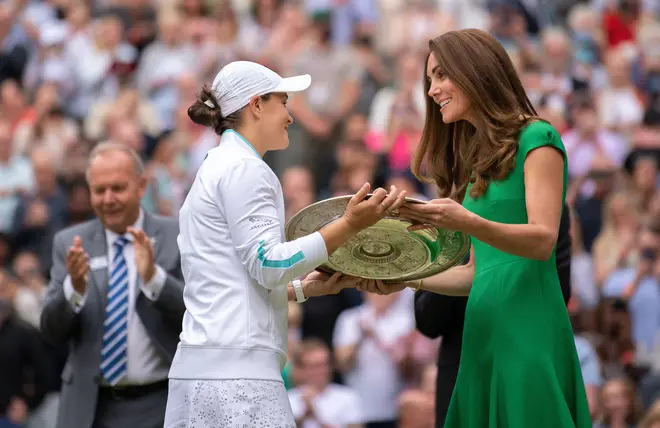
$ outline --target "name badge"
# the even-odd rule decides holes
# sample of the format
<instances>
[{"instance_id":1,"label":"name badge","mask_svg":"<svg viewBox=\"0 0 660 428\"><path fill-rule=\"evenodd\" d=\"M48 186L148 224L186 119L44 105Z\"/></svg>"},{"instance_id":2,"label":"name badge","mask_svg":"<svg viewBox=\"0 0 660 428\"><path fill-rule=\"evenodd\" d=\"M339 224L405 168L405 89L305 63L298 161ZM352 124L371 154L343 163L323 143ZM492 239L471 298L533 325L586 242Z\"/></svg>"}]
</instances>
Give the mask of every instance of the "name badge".
<instances>
[{"instance_id":1,"label":"name badge","mask_svg":"<svg viewBox=\"0 0 660 428\"><path fill-rule=\"evenodd\" d=\"M95 257L91 259L90 258L89 267L90 265L90 270L96 270L106 268L108 267L108 262L106 257L104 256L98 256L100 257Z\"/></svg>"}]
</instances>

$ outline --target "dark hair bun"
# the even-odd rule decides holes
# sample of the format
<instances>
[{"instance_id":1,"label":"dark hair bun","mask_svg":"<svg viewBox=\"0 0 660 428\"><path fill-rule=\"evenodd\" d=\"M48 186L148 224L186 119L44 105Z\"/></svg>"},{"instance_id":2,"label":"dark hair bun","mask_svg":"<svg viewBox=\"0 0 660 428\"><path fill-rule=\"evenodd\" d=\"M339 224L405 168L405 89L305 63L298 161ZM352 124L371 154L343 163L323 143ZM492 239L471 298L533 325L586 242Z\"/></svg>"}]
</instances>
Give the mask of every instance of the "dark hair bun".
<instances>
[{"instance_id":1,"label":"dark hair bun","mask_svg":"<svg viewBox=\"0 0 660 428\"><path fill-rule=\"evenodd\" d=\"M187 110L188 115L193 122L197 124L210 127L215 129L222 119L219 105L213 93L209 88L205 86L200 93L197 94L196 100ZM209 103L214 106L210 108Z\"/></svg>"}]
</instances>

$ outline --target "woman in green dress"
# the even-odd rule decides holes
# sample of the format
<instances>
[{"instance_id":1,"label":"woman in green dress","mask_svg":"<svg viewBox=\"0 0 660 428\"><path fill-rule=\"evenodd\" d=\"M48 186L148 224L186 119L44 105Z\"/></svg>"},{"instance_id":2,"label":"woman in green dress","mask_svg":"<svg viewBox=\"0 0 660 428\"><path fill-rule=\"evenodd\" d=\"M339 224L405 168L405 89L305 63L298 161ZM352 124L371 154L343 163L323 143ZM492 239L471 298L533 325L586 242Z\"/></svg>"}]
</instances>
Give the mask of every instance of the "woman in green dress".
<instances>
[{"instance_id":1,"label":"woman in green dress","mask_svg":"<svg viewBox=\"0 0 660 428\"><path fill-rule=\"evenodd\" d=\"M460 367L445 424L446 428L586 428L592 425L569 317L563 300L555 263L555 248L567 181L566 152L557 130L538 117L505 50L490 34L479 30L450 31L430 42L430 53L426 66L427 113L424 131L413 165L413 171L419 178L435 181L443 198L424 204L407 204L399 210L400 215L418 222L413 228L427 225L464 232L472 237L470 262L414 284L385 285L379 282L367 284L367 292L390 293L408 286L448 295L469 295L465 319Z\"/></svg>"}]
</instances>

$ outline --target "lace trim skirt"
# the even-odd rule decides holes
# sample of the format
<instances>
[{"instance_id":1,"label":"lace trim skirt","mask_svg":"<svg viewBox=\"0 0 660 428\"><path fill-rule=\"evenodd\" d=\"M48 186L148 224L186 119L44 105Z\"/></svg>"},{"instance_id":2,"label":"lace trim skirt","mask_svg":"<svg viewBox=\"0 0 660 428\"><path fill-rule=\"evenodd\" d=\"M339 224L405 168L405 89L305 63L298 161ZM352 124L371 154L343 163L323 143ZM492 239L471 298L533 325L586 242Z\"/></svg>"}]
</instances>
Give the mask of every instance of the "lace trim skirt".
<instances>
[{"instance_id":1,"label":"lace trim skirt","mask_svg":"<svg viewBox=\"0 0 660 428\"><path fill-rule=\"evenodd\" d=\"M283 381L236 379L238 380L215 380L205 381L169 379L169 392L166 410L164 428L290 428L297 428Z\"/></svg>"}]
</instances>

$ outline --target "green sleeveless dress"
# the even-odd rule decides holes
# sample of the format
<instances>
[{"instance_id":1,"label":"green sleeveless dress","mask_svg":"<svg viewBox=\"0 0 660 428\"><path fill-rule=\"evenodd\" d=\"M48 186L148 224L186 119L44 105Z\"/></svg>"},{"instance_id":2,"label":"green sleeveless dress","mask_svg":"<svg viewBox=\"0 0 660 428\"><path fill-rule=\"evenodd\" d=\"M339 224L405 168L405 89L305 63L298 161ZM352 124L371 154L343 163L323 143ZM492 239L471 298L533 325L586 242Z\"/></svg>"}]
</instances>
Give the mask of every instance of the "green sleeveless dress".
<instances>
[{"instance_id":1,"label":"green sleeveless dress","mask_svg":"<svg viewBox=\"0 0 660 428\"><path fill-rule=\"evenodd\" d=\"M556 269L555 254L547 261L539 261L505 253L473 238L475 257L475 275L466 310L460 367L444 428L586 428L592 426L580 367L568 314L564 303ZM524 180L524 162L530 150L547 145L555 147L567 156L558 132L546 122L537 121L527 125L520 134L515 167L506 179L490 183L486 193L476 199L469 197L469 187L463 203L465 208L491 221L513 224L527 223ZM567 184L567 165L564 169L564 198Z\"/></svg>"}]
</instances>

